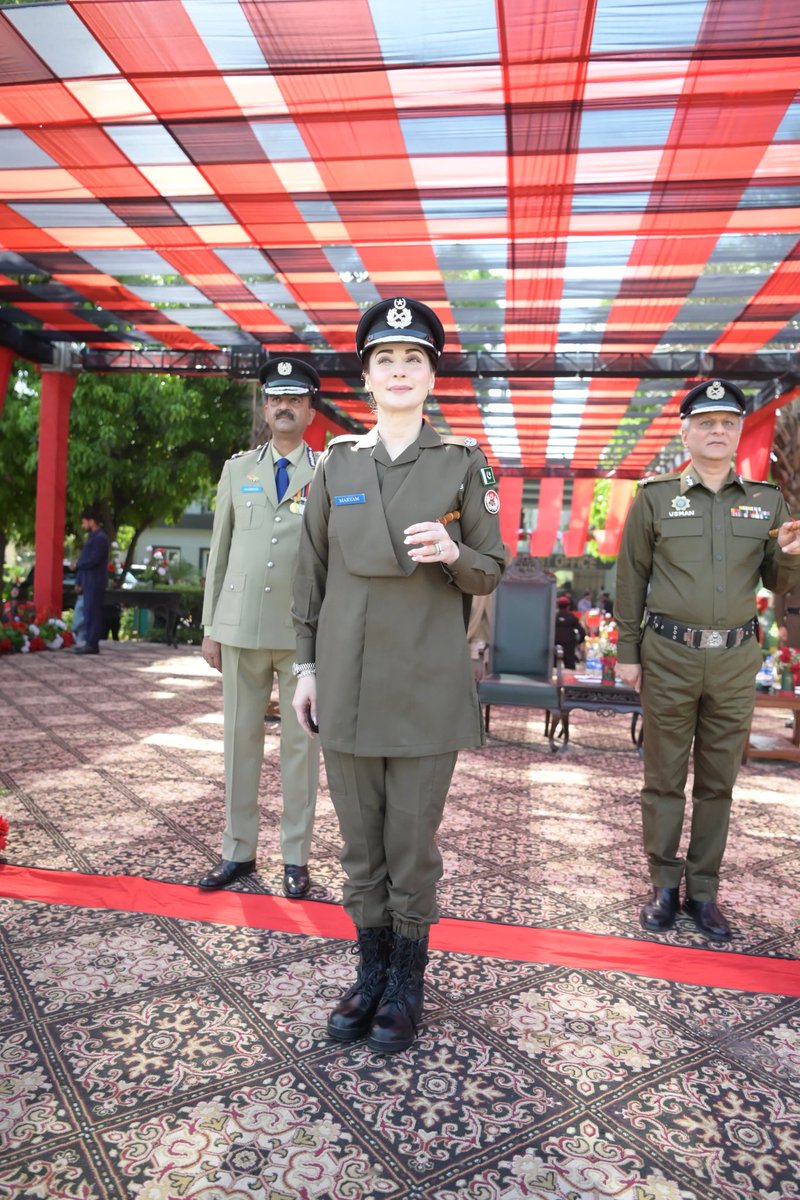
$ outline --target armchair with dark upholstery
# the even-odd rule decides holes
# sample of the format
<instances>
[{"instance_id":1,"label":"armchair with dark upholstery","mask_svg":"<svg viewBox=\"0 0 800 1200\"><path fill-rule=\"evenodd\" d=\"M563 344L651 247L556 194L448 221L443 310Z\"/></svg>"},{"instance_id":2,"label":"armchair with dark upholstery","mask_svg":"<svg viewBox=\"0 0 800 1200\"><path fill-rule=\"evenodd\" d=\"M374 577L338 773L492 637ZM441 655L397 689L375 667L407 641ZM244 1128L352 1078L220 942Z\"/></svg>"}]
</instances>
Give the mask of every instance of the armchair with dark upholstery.
<instances>
[{"instance_id":1,"label":"armchair with dark upholstery","mask_svg":"<svg viewBox=\"0 0 800 1200\"><path fill-rule=\"evenodd\" d=\"M478 685L479 701L484 707L485 727L489 730L491 706L502 705L544 709L546 713L545 734L550 737L551 749L556 750L552 736L560 709L559 680L554 675L555 650L556 578L532 565L532 560L523 557L515 561L504 575L495 593L488 672Z\"/></svg>"}]
</instances>

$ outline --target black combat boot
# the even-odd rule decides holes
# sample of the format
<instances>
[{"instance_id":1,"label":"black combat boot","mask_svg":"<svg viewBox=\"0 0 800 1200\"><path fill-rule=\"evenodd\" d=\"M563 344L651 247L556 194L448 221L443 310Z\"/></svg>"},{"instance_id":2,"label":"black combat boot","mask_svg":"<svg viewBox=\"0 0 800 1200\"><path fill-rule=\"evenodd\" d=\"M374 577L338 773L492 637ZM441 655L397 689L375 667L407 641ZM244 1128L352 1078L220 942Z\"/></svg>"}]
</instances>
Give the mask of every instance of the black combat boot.
<instances>
[{"instance_id":1,"label":"black combat boot","mask_svg":"<svg viewBox=\"0 0 800 1200\"><path fill-rule=\"evenodd\" d=\"M395 933L389 968L388 980L370 1028L367 1043L372 1049L382 1053L394 1053L408 1048L414 1042L423 1007L424 973L427 962L428 937L411 939Z\"/></svg>"},{"instance_id":2,"label":"black combat boot","mask_svg":"<svg viewBox=\"0 0 800 1200\"><path fill-rule=\"evenodd\" d=\"M328 1032L331 1037L342 1042L356 1041L366 1035L379 1004L386 984L393 937L391 927L357 929L357 942L360 959L356 981L344 994L328 1019Z\"/></svg>"}]
</instances>

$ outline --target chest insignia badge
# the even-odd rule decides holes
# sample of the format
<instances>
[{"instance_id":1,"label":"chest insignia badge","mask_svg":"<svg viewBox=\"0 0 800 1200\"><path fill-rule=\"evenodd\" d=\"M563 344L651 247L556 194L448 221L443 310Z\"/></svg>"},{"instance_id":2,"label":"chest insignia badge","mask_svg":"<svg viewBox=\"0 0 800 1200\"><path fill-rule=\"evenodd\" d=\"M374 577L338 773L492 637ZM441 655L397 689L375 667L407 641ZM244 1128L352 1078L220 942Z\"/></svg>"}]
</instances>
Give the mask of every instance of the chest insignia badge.
<instances>
[{"instance_id":1,"label":"chest insignia badge","mask_svg":"<svg viewBox=\"0 0 800 1200\"><path fill-rule=\"evenodd\" d=\"M679 512L688 508L690 504L689 498L683 495L680 495L673 498L670 505Z\"/></svg>"}]
</instances>

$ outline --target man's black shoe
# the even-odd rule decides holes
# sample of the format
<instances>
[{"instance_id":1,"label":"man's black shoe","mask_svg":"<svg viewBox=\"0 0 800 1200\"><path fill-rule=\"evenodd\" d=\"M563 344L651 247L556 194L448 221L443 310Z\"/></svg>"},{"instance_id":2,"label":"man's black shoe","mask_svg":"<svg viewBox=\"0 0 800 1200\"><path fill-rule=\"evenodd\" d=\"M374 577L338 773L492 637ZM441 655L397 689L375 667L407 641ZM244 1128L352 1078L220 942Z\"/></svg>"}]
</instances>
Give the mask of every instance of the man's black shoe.
<instances>
[{"instance_id":1,"label":"man's black shoe","mask_svg":"<svg viewBox=\"0 0 800 1200\"><path fill-rule=\"evenodd\" d=\"M252 874L256 868L256 861L237 862L223 859L211 870L199 880L198 887L205 890L213 890L227 887L238 878Z\"/></svg>"},{"instance_id":2,"label":"man's black shoe","mask_svg":"<svg viewBox=\"0 0 800 1200\"><path fill-rule=\"evenodd\" d=\"M75 647L74 653L80 655L99 655L99 648L90 646L84 643L83 645Z\"/></svg>"},{"instance_id":3,"label":"man's black shoe","mask_svg":"<svg viewBox=\"0 0 800 1200\"><path fill-rule=\"evenodd\" d=\"M297 899L305 897L310 889L311 883L308 867L289 864L284 864L283 890L287 897Z\"/></svg>"},{"instance_id":4,"label":"man's black shoe","mask_svg":"<svg viewBox=\"0 0 800 1200\"><path fill-rule=\"evenodd\" d=\"M640 923L643 928L651 932L665 932L674 926L679 906L679 889L655 887L653 899L644 905L640 912Z\"/></svg>"},{"instance_id":5,"label":"man's black shoe","mask_svg":"<svg viewBox=\"0 0 800 1200\"><path fill-rule=\"evenodd\" d=\"M684 910L693 920L698 930L714 940L722 941L731 939L731 928L715 901L707 901L695 900L687 897L684 904Z\"/></svg>"}]
</instances>

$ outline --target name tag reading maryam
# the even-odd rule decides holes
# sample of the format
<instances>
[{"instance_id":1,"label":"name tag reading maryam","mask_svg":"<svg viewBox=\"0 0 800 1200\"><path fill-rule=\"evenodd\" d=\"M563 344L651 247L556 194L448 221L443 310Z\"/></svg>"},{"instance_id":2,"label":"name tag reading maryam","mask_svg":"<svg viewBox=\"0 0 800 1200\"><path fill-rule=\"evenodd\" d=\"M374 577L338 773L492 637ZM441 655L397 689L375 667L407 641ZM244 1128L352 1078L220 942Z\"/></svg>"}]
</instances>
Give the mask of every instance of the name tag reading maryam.
<instances>
[{"instance_id":1,"label":"name tag reading maryam","mask_svg":"<svg viewBox=\"0 0 800 1200\"><path fill-rule=\"evenodd\" d=\"M364 504L366 500L365 493L353 493L334 496L333 500L335 506L347 506L351 505Z\"/></svg>"}]
</instances>

